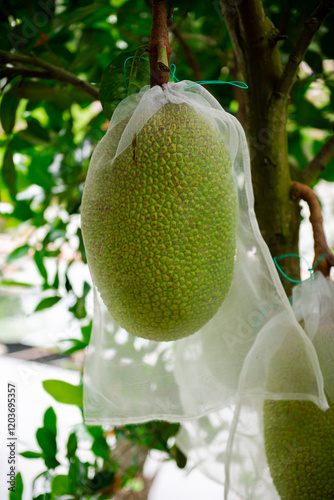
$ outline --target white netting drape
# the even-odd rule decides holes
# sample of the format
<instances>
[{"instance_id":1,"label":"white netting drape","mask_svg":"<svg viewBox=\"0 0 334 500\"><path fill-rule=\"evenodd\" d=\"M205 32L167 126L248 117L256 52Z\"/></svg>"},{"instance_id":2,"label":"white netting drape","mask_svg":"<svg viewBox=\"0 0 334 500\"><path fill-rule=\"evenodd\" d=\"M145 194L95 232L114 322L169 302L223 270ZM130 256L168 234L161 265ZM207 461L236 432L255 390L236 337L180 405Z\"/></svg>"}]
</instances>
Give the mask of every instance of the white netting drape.
<instances>
[{"instance_id":1,"label":"white netting drape","mask_svg":"<svg viewBox=\"0 0 334 500\"><path fill-rule=\"evenodd\" d=\"M202 86L186 81L150 88L145 86L140 93L126 98L115 110L108 131L96 148L90 164L82 206L88 205L86 197L98 195L100 170L113 169L113 160L127 148L148 120L163 106L169 103L189 105L219 131L229 155L238 201L238 218L236 260L232 282L228 295L215 315L205 326L189 337L171 342L155 342L135 337L122 328L108 312L100 296L96 282L93 329L84 370L84 414L87 423L119 425L157 419L171 421L185 421L191 418L202 418L204 422L217 418L212 412L222 413L224 437L221 442L226 444L231 423L231 414L225 421L224 408L234 408L242 398L250 404L240 407L240 416L244 413L252 419L250 444L261 428L257 411L252 418L254 402L264 396L276 399L309 399L322 408L327 407L318 359L312 342L298 323L280 282L267 247L260 234L254 212L249 157L245 134L239 122L231 115L224 111L217 101ZM303 373L302 377L294 377L296 360L288 354L297 350L302 353L298 373ZM267 375L273 359L277 376L277 383L267 384ZM115 130L123 123L121 133L115 136Z\"/></svg>"},{"instance_id":2,"label":"white netting drape","mask_svg":"<svg viewBox=\"0 0 334 500\"><path fill-rule=\"evenodd\" d=\"M266 455L263 428L263 406L265 395L247 394L240 398L237 402L226 407L217 412L213 412L198 419L185 422L177 438L178 445L205 475L224 485L225 500L279 500L280 498L272 481ZM293 310L297 319L303 326L316 351L324 379L324 385L327 396L333 401L334 391L334 282L317 271L312 278L293 287ZM305 354L299 345L287 344L286 359L288 369L289 359L294 363L290 366L291 378L298 379L298 358L301 364L306 361ZM277 375L277 382L285 387L286 381L284 374L288 372L283 369L283 381ZM308 383L302 377L299 381ZM286 450L292 454L295 450ZM328 441L333 436L327 436ZM319 498L323 495L319 491ZM300 446L296 441L295 446Z\"/></svg>"}]
</instances>

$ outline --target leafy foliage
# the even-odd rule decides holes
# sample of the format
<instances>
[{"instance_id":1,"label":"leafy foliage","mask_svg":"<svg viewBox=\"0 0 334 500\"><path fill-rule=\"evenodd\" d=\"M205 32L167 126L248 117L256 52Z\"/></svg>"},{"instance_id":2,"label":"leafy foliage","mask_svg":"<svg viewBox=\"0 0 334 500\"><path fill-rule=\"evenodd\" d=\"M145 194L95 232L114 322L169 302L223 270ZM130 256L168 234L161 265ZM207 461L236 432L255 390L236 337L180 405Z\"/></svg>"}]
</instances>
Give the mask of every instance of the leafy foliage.
<instances>
[{"instance_id":1,"label":"leafy foliage","mask_svg":"<svg viewBox=\"0 0 334 500\"><path fill-rule=\"evenodd\" d=\"M76 260L86 261L81 232L78 223L83 187L92 151L107 129L112 111L120 100L149 82L148 62L127 58L141 55L147 45L151 26L150 2L142 0L68 0L64 2L32 0L7 0L0 12L0 46L5 51L28 56L33 55L60 68L66 68L79 78L102 88L100 95L103 106L81 88L51 78L21 77L12 72L11 77L4 78L5 64L0 61L0 79L2 90L0 106L1 124L0 137L1 185L0 224L7 233L28 225L33 231L24 242L10 253L0 273L2 287L19 283L6 277L6 266L30 255L40 278L41 300L35 309L36 313L53 306L65 297L71 296L70 314L81 324L81 339L69 339L70 345L63 352L69 356L88 346L91 330L91 318L87 316L86 301L91 286L86 282L79 294L71 280L71 267ZM33 499L76 498L108 498L117 489L126 487L138 471L138 464L120 473L120 462L113 457L113 446L124 439L134 446L160 450L183 468L187 460L172 442L179 425L156 422L114 429L114 445L102 428L83 426L90 441L91 461L83 461L80 457L82 433L75 430L68 437L66 460L59 458L57 436L57 418L51 406L45 413L43 424L36 432L38 451L26 451L21 454L25 459L43 459L46 469L37 481L43 480L45 493ZM296 179L332 133L334 97L334 34L333 17L328 17L312 43L292 93L288 131L289 151L292 176ZM196 80L195 69L188 53L193 54L204 80L240 80L231 42L222 17L219 1L207 2L195 0L191 2L176 1L174 30L170 33L173 48L172 61L176 66L176 76L180 79ZM317 0L272 1L264 0L265 11L286 39L280 42L281 60L285 62L306 20L318 4ZM82 388L62 381L50 380L44 383L45 390L61 403L82 406ZM240 96L236 88L226 85L213 85L210 90L226 109L234 113L238 111ZM334 159L320 175L326 180L334 182ZM10 500L21 499L23 489L22 478L18 473L16 493L11 493ZM71 257L60 266L64 247L71 247ZM57 473L60 463L67 468L67 475ZM50 273L48 264L53 261L57 272ZM124 81L124 64L127 60L126 73Z\"/></svg>"}]
</instances>

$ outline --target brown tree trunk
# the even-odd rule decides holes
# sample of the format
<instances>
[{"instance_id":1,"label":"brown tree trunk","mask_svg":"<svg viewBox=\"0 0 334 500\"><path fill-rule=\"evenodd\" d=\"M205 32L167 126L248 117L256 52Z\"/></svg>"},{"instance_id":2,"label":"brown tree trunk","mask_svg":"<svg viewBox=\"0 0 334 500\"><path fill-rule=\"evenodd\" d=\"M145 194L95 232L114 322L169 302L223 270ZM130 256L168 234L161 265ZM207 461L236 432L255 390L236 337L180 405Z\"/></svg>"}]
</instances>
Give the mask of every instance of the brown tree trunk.
<instances>
[{"instance_id":1,"label":"brown tree trunk","mask_svg":"<svg viewBox=\"0 0 334 500\"><path fill-rule=\"evenodd\" d=\"M272 23L265 15L261 1L251 0L236 2L233 6L231 1L221 0L223 14L235 51L238 66L249 88L244 92L246 112L245 129L248 140L251 158L252 180L255 198L255 209L260 229L273 257L289 253L298 253L298 238L300 219L298 205L290 199L291 180L288 161L287 135L286 130L288 95L275 95L274 88L282 77L283 69L280 61L277 43L279 35ZM295 279L299 279L299 259L287 259L284 263L284 269L287 275ZM291 292L291 283L283 278L282 281L288 294Z\"/></svg>"}]
</instances>

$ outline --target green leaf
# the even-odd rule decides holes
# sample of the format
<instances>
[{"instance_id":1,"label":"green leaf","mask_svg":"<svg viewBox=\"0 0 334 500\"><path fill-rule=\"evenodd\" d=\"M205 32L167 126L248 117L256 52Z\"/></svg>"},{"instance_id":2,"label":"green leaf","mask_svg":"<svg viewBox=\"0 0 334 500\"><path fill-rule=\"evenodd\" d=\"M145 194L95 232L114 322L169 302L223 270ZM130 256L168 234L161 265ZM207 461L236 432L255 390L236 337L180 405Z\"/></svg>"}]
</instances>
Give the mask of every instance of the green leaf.
<instances>
[{"instance_id":1,"label":"green leaf","mask_svg":"<svg viewBox=\"0 0 334 500\"><path fill-rule=\"evenodd\" d=\"M322 58L320 53L310 49L306 52L305 56L305 60L313 70L315 72L321 73L322 69Z\"/></svg>"},{"instance_id":2,"label":"green leaf","mask_svg":"<svg viewBox=\"0 0 334 500\"><path fill-rule=\"evenodd\" d=\"M73 487L72 483L70 479L67 475L58 475L53 478L51 485L51 490L54 495L58 497L58 496L67 495L73 493Z\"/></svg>"},{"instance_id":3,"label":"green leaf","mask_svg":"<svg viewBox=\"0 0 334 500\"><path fill-rule=\"evenodd\" d=\"M50 142L50 135L48 130L42 127L38 120L34 118L31 117L27 119L28 128L29 132L35 136L36 137L38 137L41 142L42 143L46 145Z\"/></svg>"},{"instance_id":4,"label":"green leaf","mask_svg":"<svg viewBox=\"0 0 334 500\"><path fill-rule=\"evenodd\" d=\"M86 297L91 289L91 285L85 281L84 282L83 289L83 293L82 298L86 298Z\"/></svg>"},{"instance_id":5,"label":"green leaf","mask_svg":"<svg viewBox=\"0 0 334 500\"><path fill-rule=\"evenodd\" d=\"M178 468L182 469L186 466L187 462L187 458L179 448L175 445L170 450L171 455L174 459L178 467Z\"/></svg>"},{"instance_id":6,"label":"green leaf","mask_svg":"<svg viewBox=\"0 0 334 500\"><path fill-rule=\"evenodd\" d=\"M72 286L69 279L67 272L65 274L65 288L67 292L71 291L72 290Z\"/></svg>"},{"instance_id":7,"label":"green leaf","mask_svg":"<svg viewBox=\"0 0 334 500\"><path fill-rule=\"evenodd\" d=\"M139 92L142 86L150 83L150 78L149 63L142 58L137 69L136 78L134 75L138 61L138 57L141 56L147 46L142 46L131 52L124 52L118 55L107 67L103 72L99 94L104 112L109 119L118 103L130 94ZM126 81L128 89L126 88L124 80L124 66L126 62ZM127 61L128 58L133 56L135 57Z\"/></svg>"},{"instance_id":8,"label":"green leaf","mask_svg":"<svg viewBox=\"0 0 334 500\"><path fill-rule=\"evenodd\" d=\"M59 269L57 264L57 268L54 280L52 286L52 288L57 289L59 288Z\"/></svg>"},{"instance_id":9,"label":"green leaf","mask_svg":"<svg viewBox=\"0 0 334 500\"><path fill-rule=\"evenodd\" d=\"M74 432L69 435L69 436L67 444L67 458L70 459L74 457L77 449L78 447L77 437L75 432Z\"/></svg>"},{"instance_id":10,"label":"green leaf","mask_svg":"<svg viewBox=\"0 0 334 500\"><path fill-rule=\"evenodd\" d=\"M9 38L10 27L8 22L1 22L0 25L0 46L2 50L10 51L12 48Z\"/></svg>"},{"instance_id":11,"label":"green leaf","mask_svg":"<svg viewBox=\"0 0 334 500\"><path fill-rule=\"evenodd\" d=\"M45 411L44 418L44 428L46 428L50 430L56 437L57 433L57 418L54 409L50 407Z\"/></svg>"},{"instance_id":12,"label":"green leaf","mask_svg":"<svg viewBox=\"0 0 334 500\"><path fill-rule=\"evenodd\" d=\"M53 242L58 238L65 238L66 234L66 230L62 229L54 229L52 228L49 233L48 236L49 241Z\"/></svg>"},{"instance_id":13,"label":"green leaf","mask_svg":"<svg viewBox=\"0 0 334 500\"><path fill-rule=\"evenodd\" d=\"M21 282L13 280L8 280L0 279L0 285L3 286L12 286L29 287L33 287L33 285L28 283Z\"/></svg>"},{"instance_id":14,"label":"green leaf","mask_svg":"<svg viewBox=\"0 0 334 500\"><path fill-rule=\"evenodd\" d=\"M326 34L322 37L321 42L321 47L326 57L326 59L334 59L334 42L333 29L329 29Z\"/></svg>"},{"instance_id":15,"label":"green leaf","mask_svg":"<svg viewBox=\"0 0 334 500\"><path fill-rule=\"evenodd\" d=\"M4 157L3 161L2 170L2 177L3 181L7 186L11 194L15 197L17 192L16 187L16 172L15 165L13 159L13 155L12 148L10 144L8 144Z\"/></svg>"},{"instance_id":16,"label":"green leaf","mask_svg":"<svg viewBox=\"0 0 334 500\"><path fill-rule=\"evenodd\" d=\"M20 472L16 474L15 481L15 491L10 491L9 496L9 500L22 500L23 489L24 489L21 473Z\"/></svg>"},{"instance_id":17,"label":"green leaf","mask_svg":"<svg viewBox=\"0 0 334 500\"><path fill-rule=\"evenodd\" d=\"M17 220L26 221L34 217L34 213L31 209L30 207L30 203L24 200L16 200L16 202L14 210L11 215L13 217L19 219Z\"/></svg>"},{"instance_id":18,"label":"green leaf","mask_svg":"<svg viewBox=\"0 0 334 500\"><path fill-rule=\"evenodd\" d=\"M11 252L7 257L6 262L10 263L11 262L24 256L28 253L30 246L28 245L24 245L19 247L18 247Z\"/></svg>"},{"instance_id":19,"label":"green leaf","mask_svg":"<svg viewBox=\"0 0 334 500\"><path fill-rule=\"evenodd\" d=\"M83 241L81 228L78 228L77 233L76 233L79 239L79 249L83 263L87 264L87 261L85 247Z\"/></svg>"},{"instance_id":20,"label":"green leaf","mask_svg":"<svg viewBox=\"0 0 334 500\"><path fill-rule=\"evenodd\" d=\"M97 472L93 478L89 481L89 485L92 490L95 491L107 488L113 484L115 476L114 472L109 470L103 470L101 471L97 471ZM107 498L110 498L109 494Z\"/></svg>"},{"instance_id":21,"label":"green leaf","mask_svg":"<svg viewBox=\"0 0 334 500\"><path fill-rule=\"evenodd\" d=\"M91 448L94 454L99 457L103 458L106 462L110 457L110 449L105 438L103 436L99 436L101 437L96 438L93 443Z\"/></svg>"},{"instance_id":22,"label":"green leaf","mask_svg":"<svg viewBox=\"0 0 334 500\"><path fill-rule=\"evenodd\" d=\"M65 27L71 24L77 23L81 21L91 14L96 12L105 7L104 3L94 2L86 6L77 8L70 13L67 11L57 17L57 21L59 25L56 30L59 31Z\"/></svg>"},{"instance_id":23,"label":"green leaf","mask_svg":"<svg viewBox=\"0 0 334 500\"><path fill-rule=\"evenodd\" d=\"M51 307L57 303L61 300L61 297L59 296L51 296L53 297L48 297L44 299L42 299L36 307L34 312L37 312Z\"/></svg>"},{"instance_id":24,"label":"green leaf","mask_svg":"<svg viewBox=\"0 0 334 500\"><path fill-rule=\"evenodd\" d=\"M34 256L34 260L41 275L44 279L46 282L47 280L47 271L43 261L43 255L42 251L37 251L36 249Z\"/></svg>"},{"instance_id":25,"label":"green leaf","mask_svg":"<svg viewBox=\"0 0 334 500\"><path fill-rule=\"evenodd\" d=\"M29 451L24 452L20 453L21 456L25 458L31 459L35 459L42 458L43 456L41 453Z\"/></svg>"},{"instance_id":26,"label":"green leaf","mask_svg":"<svg viewBox=\"0 0 334 500\"><path fill-rule=\"evenodd\" d=\"M31 184L36 184L40 186L45 190L49 192L55 184L52 174L48 171L48 167L53 163L54 159L54 151L48 148L42 151L38 150L37 152L35 149L31 155L31 161L28 172L27 177Z\"/></svg>"},{"instance_id":27,"label":"green leaf","mask_svg":"<svg viewBox=\"0 0 334 500\"><path fill-rule=\"evenodd\" d=\"M74 316L78 319L82 319L86 317L88 315L87 314L84 296L77 299L77 300L73 306L69 307L69 311L73 313Z\"/></svg>"},{"instance_id":28,"label":"green leaf","mask_svg":"<svg viewBox=\"0 0 334 500\"><path fill-rule=\"evenodd\" d=\"M57 451L57 447L56 438L53 432L49 428L42 427L37 430L36 434L36 438L39 445L43 452L43 457L46 467L50 469L54 469L60 464L56 458Z\"/></svg>"},{"instance_id":29,"label":"green leaf","mask_svg":"<svg viewBox=\"0 0 334 500\"><path fill-rule=\"evenodd\" d=\"M83 391L82 386L78 386L70 384L66 382L58 380L47 380L43 382L43 386L46 391L57 401L61 403L68 404L72 404L82 408L83 398Z\"/></svg>"},{"instance_id":30,"label":"green leaf","mask_svg":"<svg viewBox=\"0 0 334 500\"><path fill-rule=\"evenodd\" d=\"M295 120L299 127L312 127L322 129L331 129L330 120L323 115L322 110L317 108L316 106L306 99L303 99L303 101L297 104L295 113L291 114L291 118Z\"/></svg>"},{"instance_id":31,"label":"green leaf","mask_svg":"<svg viewBox=\"0 0 334 500\"><path fill-rule=\"evenodd\" d=\"M120 7L129 0L111 0L110 2L112 6L119 8Z\"/></svg>"},{"instance_id":32,"label":"green leaf","mask_svg":"<svg viewBox=\"0 0 334 500\"><path fill-rule=\"evenodd\" d=\"M23 98L27 99L31 102L35 103L39 103L44 100L50 100L54 97L57 92L57 89L49 84L40 81L26 80L22 81L24 82L20 82L20 86L19 84L13 85L12 91L14 95L18 98L19 94Z\"/></svg>"},{"instance_id":33,"label":"green leaf","mask_svg":"<svg viewBox=\"0 0 334 500\"><path fill-rule=\"evenodd\" d=\"M16 111L20 100L19 97L14 94L10 91L7 91L3 96L1 101L0 112L2 126L6 134L10 134L14 128L16 115Z\"/></svg>"},{"instance_id":34,"label":"green leaf","mask_svg":"<svg viewBox=\"0 0 334 500\"><path fill-rule=\"evenodd\" d=\"M81 331L83 339L83 342L87 345L88 345L90 340L92 328L92 323L91 321L88 325L84 326L81 327Z\"/></svg>"},{"instance_id":35,"label":"green leaf","mask_svg":"<svg viewBox=\"0 0 334 500\"><path fill-rule=\"evenodd\" d=\"M73 343L72 347L69 348L64 351L63 350L63 354L70 355L73 353L86 348L87 346L88 345L84 342L80 341L76 339L67 339L69 340L73 342Z\"/></svg>"},{"instance_id":36,"label":"green leaf","mask_svg":"<svg viewBox=\"0 0 334 500\"><path fill-rule=\"evenodd\" d=\"M43 427L37 429L36 436L37 441L45 456L54 457L56 456L57 450L56 438L54 434L50 429Z\"/></svg>"},{"instance_id":37,"label":"green leaf","mask_svg":"<svg viewBox=\"0 0 334 500\"><path fill-rule=\"evenodd\" d=\"M88 429L89 434L95 438L103 436L103 430L101 426L87 426L87 431Z\"/></svg>"},{"instance_id":38,"label":"green leaf","mask_svg":"<svg viewBox=\"0 0 334 500\"><path fill-rule=\"evenodd\" d=\"M321 173L320 177L325 180L329 182L334 182L334 159L333 159L327 163L325 170Z\"/></svg>"},{"instance_id":39,"label":"green leaf","mask_svg":"<svg viewBox=\"0 0 334 500\"><path fill-rule=\"evenodd\" d=\"M87 483L88 475L88 469L90 466L89 462L82 463L78 457L74 456L71 460L68 475L71 480L72 484L78 484L82 485Z\"/></svg>"},{"instance_id":40,"label":"green leaf","mask_svg":"<svg viewBox=\"0 0 334 500\"><path fill-rule=\"evenodd\" d=\"M42 127L38 121L34 118L29 118L27 121L27 128L24 129L17 132L16 137L18 137L22 140L25 141L31 145L36 146L50 146L50 135L48 131Z\"/></svg>"}]
</instances>

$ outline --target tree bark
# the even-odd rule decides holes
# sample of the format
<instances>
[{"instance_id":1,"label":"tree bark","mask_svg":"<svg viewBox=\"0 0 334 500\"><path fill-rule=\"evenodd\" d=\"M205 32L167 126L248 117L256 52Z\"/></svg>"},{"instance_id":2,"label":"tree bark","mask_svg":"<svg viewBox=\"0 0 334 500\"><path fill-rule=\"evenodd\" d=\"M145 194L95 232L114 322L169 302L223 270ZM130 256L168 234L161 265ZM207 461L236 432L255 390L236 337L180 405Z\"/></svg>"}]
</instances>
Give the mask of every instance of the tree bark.
<instances>
[{"instance_id":1,"label":"tree bark","mask_svg":"<svg viewBox=\"0 0 334 500\"><path fill-rule=\"evenodd\" d=\"M161 86L169 81L169 70L170 58L172 50L169 40L167 26L167 0L153 0L152 5L152 25L151 34L148 46L150 64L151 82L151 87L157 85Z\"/></svg>"},{"instance_id":2,"label":"tree bark","mask_svg":"<svg viewBox=\"0 0 334 500\"><path fill-rule=\"evenodd\" d=\"M289 168L286 127L287 117L287 96L284 102L273 93L282 76L283 70L277 45L280 34L264 13L262 1L252 0L237 2L232 7L230 1L221 0L223 14L235 51L238 66L249 89L244 93L246 113L245 129L249 144L251 160L252 178L255 200L255 209L261 232L270 250L273 257L289 253L298 253L298 235L300 220L298 205L290 199L291 180ZM285 271L291 278L299 279L299 261L291 259L287 263ZM288 294L291 292L291 283L283 278L282 282Z\"/></svg>"}]
</instances>

